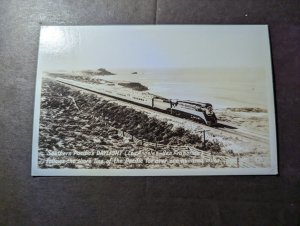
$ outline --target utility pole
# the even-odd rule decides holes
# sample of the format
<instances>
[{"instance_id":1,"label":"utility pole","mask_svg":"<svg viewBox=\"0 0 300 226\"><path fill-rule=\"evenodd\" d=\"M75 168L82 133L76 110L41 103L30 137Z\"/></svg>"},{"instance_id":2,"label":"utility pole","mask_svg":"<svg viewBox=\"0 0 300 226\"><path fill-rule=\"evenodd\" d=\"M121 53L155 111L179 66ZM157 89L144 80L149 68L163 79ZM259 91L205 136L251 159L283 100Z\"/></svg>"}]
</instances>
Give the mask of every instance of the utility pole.
<instances>
[{"instance_id":1,"label":"utility pole","mask_svg":"<svg viewBox=\"0 0 300 226\"><path fill-rule=\"evenodd\" d=\"M172 100L168 100L170 101L170 112L172 116L172 109L173 105Z\"/></svg>"},{"instance_id":2,"label":"utility pole","mask_svg":"<svg viewBox=\"0 0 300 226\"><path fill-rule=\"evenodd\" d=\"M208 130L201 130L203 131L199 131L203 133L203 141L204 145L203 145L205 149L206 145L206 139L205 132L210 131Z\"/></svg>"}]
</instances>

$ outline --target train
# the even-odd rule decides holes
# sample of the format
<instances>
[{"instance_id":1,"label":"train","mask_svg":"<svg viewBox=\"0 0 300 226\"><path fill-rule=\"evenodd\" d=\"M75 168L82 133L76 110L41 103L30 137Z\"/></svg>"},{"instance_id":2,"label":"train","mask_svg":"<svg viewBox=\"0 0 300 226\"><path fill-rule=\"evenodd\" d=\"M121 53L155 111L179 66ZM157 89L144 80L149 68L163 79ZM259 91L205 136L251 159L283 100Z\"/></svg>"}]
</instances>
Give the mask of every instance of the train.
<instances>
[{"instance_id":1,"label":"train","mask_svg":"<svg viewBox=\"0 0 300 226\"><path fill-rule=\"evenodd\" d=\"M125 88L117 83L109 81L103 80L98 81L97 84L91 82L91 83L61 78L54 78L59 82L74 86L111 97L136 104L159 111L173 115L178 117L190 119L204 124L212 127L217 125L217 118L213 110L212 104L195 101L174 99L168 99L148 92L142 91L137 91L130 88Z\"/></svg>"},{"instance_id":2,"label":"train","mask_svg":"<svg viewBox=\"0 0 300 226\"><path fill-rule=\"evenodd\" d=\"M152 102L152 108L157 109L159 109L167 112L170 114L180 117L191 119L205 124L209 126L216 126L217 124L217 118L213 110L213 108L212 104L193 101L187 100L181 100L175 99L177 100L163 98L161 97L153 97Z\"/></svg>"}]
</instances>

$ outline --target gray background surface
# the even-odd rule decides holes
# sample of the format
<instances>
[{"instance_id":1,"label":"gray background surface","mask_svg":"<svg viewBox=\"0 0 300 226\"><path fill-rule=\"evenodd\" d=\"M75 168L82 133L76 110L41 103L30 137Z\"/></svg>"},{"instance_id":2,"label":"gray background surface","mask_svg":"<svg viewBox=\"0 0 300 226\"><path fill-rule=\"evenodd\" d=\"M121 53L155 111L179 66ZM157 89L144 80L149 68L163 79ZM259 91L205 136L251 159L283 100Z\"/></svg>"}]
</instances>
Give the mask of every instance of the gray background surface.
<instances>
[{"instance_id":1,"label":"gray background surface","mask_svg":"<svg viewBox=\"0 0 300 226\"><path fill-rule=\"evenodd\" d=\"M299 121L300 111L299 104L300 88L299 59L300 3L296 0L264 0L168 0L70 1L48 1L0 0L0 182L0 225L300 225L300 186ZM113 24L156 24L270 24L270 30L276 98L279 159L280 176L238 176L216 177L53 177L30 177L33 108L39 32L40 25L90 25Z\"/></svg>"}]
</instances>

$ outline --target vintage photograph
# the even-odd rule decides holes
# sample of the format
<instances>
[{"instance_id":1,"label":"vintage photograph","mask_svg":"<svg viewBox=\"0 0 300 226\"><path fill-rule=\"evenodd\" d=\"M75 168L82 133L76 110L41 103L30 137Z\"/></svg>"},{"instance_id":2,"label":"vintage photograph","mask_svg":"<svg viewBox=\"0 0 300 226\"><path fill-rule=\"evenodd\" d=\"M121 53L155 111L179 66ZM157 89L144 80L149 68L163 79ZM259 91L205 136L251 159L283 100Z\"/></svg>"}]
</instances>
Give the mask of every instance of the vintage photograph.
<instances>
[{"instance_id":1,"label":"vintage photograph","mask_svg":"<svg viewBox=\"0 0 300 226\"><path fill-rule=\"evenodd\" d=\"M178 175L244 175L277 174L277 157L274 100L268 27L264 25L129 25L125 26L41 26L36 88L32 159L32 176L74 175L89 176L109 176L122 175L126 176L147 175L151 176Z\"/></svg>"}]
</instances>

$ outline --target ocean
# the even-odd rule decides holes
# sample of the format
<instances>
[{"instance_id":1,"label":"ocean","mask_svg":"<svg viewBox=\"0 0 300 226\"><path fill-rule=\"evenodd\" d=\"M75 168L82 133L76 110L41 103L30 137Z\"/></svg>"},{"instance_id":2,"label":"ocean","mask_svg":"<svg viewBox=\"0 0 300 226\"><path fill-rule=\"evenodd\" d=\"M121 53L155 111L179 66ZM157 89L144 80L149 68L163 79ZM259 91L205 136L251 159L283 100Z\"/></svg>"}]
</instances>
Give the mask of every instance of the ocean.
<instances>
[{"instance_id":1,"label":"ocean","mask_svg":"<svg viewBox=\"0 0 300 226\"><path fill-rule=\"evenodd\" d=\"M267 89L266 76L259 70L250 70L247 74L247 70L223 70L226 72L219 71L218 73L209 71L198 73L184 73L184 71L176 71L163 72L149 72L135 74L129 73L119 73L115 75L105 76L99 76L99 78L111 81L117 81L138 82L148 87L151 93L162 96L169 99L174 99L198 101L211 103L215 108L238 107L254 107L267 108Z\"/></svg>"}]
</instances>

